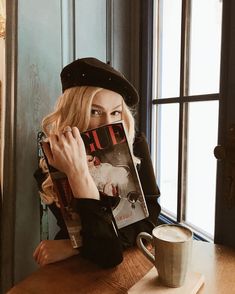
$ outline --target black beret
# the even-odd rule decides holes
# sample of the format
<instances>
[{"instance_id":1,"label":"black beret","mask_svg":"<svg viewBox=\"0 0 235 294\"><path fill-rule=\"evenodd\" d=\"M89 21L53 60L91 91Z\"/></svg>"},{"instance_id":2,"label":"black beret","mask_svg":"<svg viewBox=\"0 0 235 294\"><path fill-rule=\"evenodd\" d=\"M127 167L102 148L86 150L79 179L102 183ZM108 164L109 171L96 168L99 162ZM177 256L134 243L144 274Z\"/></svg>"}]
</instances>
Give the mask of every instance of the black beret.
<instances>
[{"instance_id":1,"label":"black beret","mask_svg":"<svg viewBox=\"0 0 235 294\"><path fill-rule=\"evenodd\" d=\"M62 90L63 92L67 89L72 87L81 86L91 86L104 88L119 93L124 99L124 100L128 106L132 106L138 103L139 99L138 93L134 87L120 72L116 70L108 64L104 63L97 59L92 57L82 58L76 60L64 67L61 73Z\"/></svg>"}]
</instances>

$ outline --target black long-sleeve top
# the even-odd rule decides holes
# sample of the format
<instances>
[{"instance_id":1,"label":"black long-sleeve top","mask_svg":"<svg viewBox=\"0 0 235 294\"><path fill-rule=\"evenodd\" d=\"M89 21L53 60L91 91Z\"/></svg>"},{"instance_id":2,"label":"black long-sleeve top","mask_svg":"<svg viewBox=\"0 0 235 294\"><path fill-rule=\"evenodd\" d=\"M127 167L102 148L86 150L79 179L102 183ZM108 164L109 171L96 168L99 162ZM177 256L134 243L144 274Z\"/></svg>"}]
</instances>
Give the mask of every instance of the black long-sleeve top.
<instances>
[{"instance_id":1,"label":"black long-sleeve top","mask_svg":"<svg viewBox=\"0 0 235 294\"><path fill-rule=\"evenodd\" d=\"M80 216L82 228L81 233L83 241L83 245L80 249L82 256L103 267L112 267L117 265L123 261L123 250L128 247L135 245L137 235L142 231L145 231L150 233L156 224L160 211L160 207L157 200L160 194L159 190L157 186L147 143L145 137L141 134L136 137L134 144L134 153L141 161L139 167L137 168L148 208L149 212L149 217L120 229L117 228L115 220L113 216L111 205L113 197L101 195L100 200L81 198L73 200ZM59 208L54 203L48 206L56 218L60 231L56 234L55 239L65 239L69 238L66 226ZM35 173L35 176L40 187L44 179L44 176L39 168Z\"/></svg>"}]
</instances>

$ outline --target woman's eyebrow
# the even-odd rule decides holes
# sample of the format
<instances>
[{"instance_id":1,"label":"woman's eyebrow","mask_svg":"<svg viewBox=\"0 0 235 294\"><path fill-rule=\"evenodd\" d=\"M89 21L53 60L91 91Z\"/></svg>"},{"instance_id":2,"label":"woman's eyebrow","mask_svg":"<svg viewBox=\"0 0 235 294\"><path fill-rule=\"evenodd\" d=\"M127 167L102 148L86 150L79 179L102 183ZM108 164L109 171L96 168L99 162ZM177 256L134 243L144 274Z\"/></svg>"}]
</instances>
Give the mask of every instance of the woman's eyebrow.
<instances>
[{"instance_id":1,"label":"woman's eyebrow","mask_svg":"<svg viewBox=\"0 0 235 294\"><path fill-rule=\"evenodd\" d=\"M122 107L122 104L120 104L116 106L112 109L116 109Z\"/></svg>"},{"instance_id":2,"label":"woman's eyebrow","mask_svg":"<svg viewBox=\"0 0 235 294\"><path fill-rule=\"evenodd\" d=\"M92 107L94 107L104 110L106 109L102 106L97 104L92 104ZM114 110L122 106L122 104L120 104L116 106L111 109Z\"/></svg>"}]
</instances>

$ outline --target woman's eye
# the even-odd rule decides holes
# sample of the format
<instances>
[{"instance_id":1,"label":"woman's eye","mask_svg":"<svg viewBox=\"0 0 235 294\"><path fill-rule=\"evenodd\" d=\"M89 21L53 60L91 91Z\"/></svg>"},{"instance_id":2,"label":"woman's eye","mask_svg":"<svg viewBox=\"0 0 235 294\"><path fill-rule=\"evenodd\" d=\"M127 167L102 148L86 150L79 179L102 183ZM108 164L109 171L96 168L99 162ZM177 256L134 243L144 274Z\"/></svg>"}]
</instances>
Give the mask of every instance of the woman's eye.
<instances>
[{"instance_id":1,"label":"woman's eye","mask_svg":"<svg viewBox=\"0 0 235 294\"><path fill-rule=\"evenodd\" d=\"M117 111L112 112L112 114L113 116L117 116L121 115L121 111L115 110Z\"/></svg>"},{"instance_id":2,"label":"woman's eye","mask_svg":"<svg viewBox=\"0 0 235 294\"><path fill-rule=\"evenodd\" d=\"M95 109L91 109L91 115L94 116L98 116L102 115L102 111L100 110Z\"/></svg>"}]
</instances>

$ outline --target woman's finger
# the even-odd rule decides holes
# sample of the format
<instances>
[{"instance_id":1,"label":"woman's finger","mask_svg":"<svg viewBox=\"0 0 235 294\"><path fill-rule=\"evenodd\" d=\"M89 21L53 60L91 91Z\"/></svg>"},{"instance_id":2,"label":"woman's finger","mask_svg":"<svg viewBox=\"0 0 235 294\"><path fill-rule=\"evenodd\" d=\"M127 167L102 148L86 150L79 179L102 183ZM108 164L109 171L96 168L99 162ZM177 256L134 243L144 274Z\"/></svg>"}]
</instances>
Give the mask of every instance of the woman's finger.
<instances>
[{"instance_id":1,"label":"woman's finger","mask_svg":"<svg viewBox=\"0 0 235 294\"><path fill-rule=\"evenodd\" d=\"M41 244L39 252L37 259L37 263L40 265L43 265L46 252L46 248L44 247L46 247L44 243L41 243Z\"/></svg>"},{"instance_id":2,"label":"woman's finger","mask_svg":"<svg viewBox=\"0 0 235 294\"><path fill-rule=\"evenodd\" d=\"M78 144L82 149L81 149L84 154L86 154L86 151L85 146L83 140L81 136L81 134L78 128L77 127L73 127L72 130L73 135Z\"/></svg>"},{"instance_id":3,"label":"woman's finger","mask_svg":"<svg viewBox=\"0 0 235 294\"><path fill-rule=\"evenodd\" d=\"M80 133L80 132L77 127L73 127L72 129L72 133L74 137L78 142L82 140Z\"/></svg>"},{"instance_id":4,"label":"woman's finger","mask_svg":"<svg viewBox=\"0 0 235 294\"><path fill-rule=\"evenodd\" d=\"M66 126L63 131L62 134L62 139L64 137L68 139L74 138L73 137L72 128L70 126Z\"/></svg>"},{"instance_id":5,"label":"woman's finger","mask_svg":"<svg viewBox=\"0 0 235 294\"><path fill-rule=\"evenodd\" d=\"M34 257L35 261L37 261L40 250L40 248L41 242L36 248L33 254L33 259Z\"/></svg>"},{"instance_id":6,"label":"woman's finger","mask_svg":"<svg viewBox=\"0 0 235 294\"><path fill-rule=\"evenodd\" d=\"M52 149L52 146L57 145L58 145L60 140L59 139L60 136L56 134L52 134L48 139L49 139L49 142Z\"/></svg>"},{"instance_id":7,"label":"woman's finger","mask_svg":"<svg viewBox=\"0 0 235 294\"><path fill-rule=\"evenodd\" d=\"M33 255L34 258L37 263L40 264L40 260L42 255L42 241L37 247Z\"/></svg>"}]
</instances>

